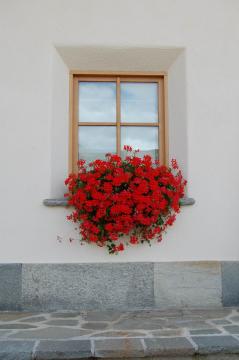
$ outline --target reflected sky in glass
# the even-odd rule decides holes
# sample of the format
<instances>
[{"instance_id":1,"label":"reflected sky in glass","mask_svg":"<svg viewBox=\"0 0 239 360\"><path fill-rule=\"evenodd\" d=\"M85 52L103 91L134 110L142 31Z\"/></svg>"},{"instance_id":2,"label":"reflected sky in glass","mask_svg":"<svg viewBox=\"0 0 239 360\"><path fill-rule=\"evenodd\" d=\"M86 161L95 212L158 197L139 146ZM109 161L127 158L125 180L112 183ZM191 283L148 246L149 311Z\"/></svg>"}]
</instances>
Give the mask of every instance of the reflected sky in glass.
<instances>
[{"instance_id":1,"label":"reflected sky in glass","mask_svg":"<svg viewBox=\"0 0 239 360\"><path fill-rule=\"evenodd\" d=\"M79 154L78 152L79 159L83 159L87 161L91 161L98 158L101 159L105 159L105 153L109 152L114 153L116 152L116 127L112 126L79 126L78 132Z\"/></svg>"},{"instance_id":2,"label":"reflected sky in glass","mask_svg":"<svg viewBox=\"0 0 239 360\"><path fill-rule=\"evenodd\" d=\"M121 122L158 122L158 89L157 91L158 83L141 83L137 82L133 83L121 82Z\"/></svg>"},{"instance_id":3,"label":"reflected sky in glass","mask_svg":"<svg viewBox=\"0 0 239 360\"><path fill-rule=\"evenodd\" d=\"M123 150L123 145L129 145L136 149L140 149L139 157L146 154L150 154L154 159L158 159L158 127L139 127L135 126L131 127L123 126L121 128L121 149ZM122 156L125 156L125 152L122 150Z\"/></svg>"},{"instance_id":4,"label":"reflected sky in glass","mask_svg":"<svg viewBox=\"0 0 239 360\"><path fill-rule=\"evenodd\" d=\"M116 122L116 83L112 82L79 82L79 122Z\"/></svg>"}]
</instances>

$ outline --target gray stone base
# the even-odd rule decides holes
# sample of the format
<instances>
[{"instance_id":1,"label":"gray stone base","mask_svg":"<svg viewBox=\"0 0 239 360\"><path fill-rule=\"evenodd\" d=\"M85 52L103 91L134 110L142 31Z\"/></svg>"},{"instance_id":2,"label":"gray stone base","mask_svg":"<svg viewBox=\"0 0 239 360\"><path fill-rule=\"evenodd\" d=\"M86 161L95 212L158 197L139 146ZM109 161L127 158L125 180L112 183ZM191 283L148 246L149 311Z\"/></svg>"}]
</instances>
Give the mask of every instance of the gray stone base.
<instances>
[{"instance_id":1,"label":"gray stone base","mask_svg":"<svg viewBox=\"0 0 239 360\"><path fill-rule=\"evenodd\" d=\"M95 309L104 310L108 309L117 310L143 309L152 308L162 309L171 308L202 308L228 306L239 306L239 262L173 262L169 263L119 263L115 264L109 263L93 264L0 264L0 310L48 311L61 310L86 310Z\"/></svg>"}]
</instances>

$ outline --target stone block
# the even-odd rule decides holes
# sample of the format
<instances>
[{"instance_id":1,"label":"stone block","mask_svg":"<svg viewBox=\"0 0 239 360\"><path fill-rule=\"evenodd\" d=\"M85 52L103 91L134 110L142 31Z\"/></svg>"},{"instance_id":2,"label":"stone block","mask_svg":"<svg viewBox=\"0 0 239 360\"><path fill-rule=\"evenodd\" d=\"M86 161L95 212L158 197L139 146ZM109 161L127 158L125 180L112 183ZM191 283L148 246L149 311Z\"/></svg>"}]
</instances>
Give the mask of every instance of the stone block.
<instances>
[{"instance_id":1,"label":"stone block","mask_svg":"<svg viewBox=\"0 0 239 360\"><path fill-rule=\"evenodd\" d=\"M221 334L221 331L219 329L215 329L213 328L211 329L202 329L194 330L190 330L190 335L208 335L217 334Z\"/></svg>"},{"instance_id":2,"label":"stone block","mask_svg":"<svg viewBox=\"0 0 239 360\"><path fill-rule=\"evenodd\" d=\"M53 326L77 326L79 322L80 321L68 319L64 320L59 319L57 320L51 320L46 322L45 324Z\"/></svg>"},{"instance_id":3,"label":"stone block","mask_svg":"<svg viewBox=\"0 0 239 360\"><path fill-rule=\"evenodd\" d=\"M219 262L174 262L170 263L155 263L155 276L154 283L155 303L158 308L168 308L175 307L179 308L192 307L196 307L200 308L205 307L218 307L222 305L221 300L221 268Z\"/></svg>"},{"instance_id":4,"label":"stone block","mask_svg":"<svg viewBox=\"0 0 239 360\"><path fill-rule=\"evenodd\" d=\"M222 319L223 320L220 319L218 320L213 320L212 322L216 325L228 325L229 324L230 326L231 322L230 321Z\"/></svg>"},{"instance_id":5,"label":"stone block","mask_svg":"<svg viewBox=\"0 0 239 360\"><path fill-rule=\"evenodd\" d=\"M239 341L234 338L235 337L229 336L199 336L195 337L192 337L193 341L197 344L198 348L197 353L201 354L220 353L234 353L239 354Z\"/></svg>"},{"instance_id":6,"label":"stone block","mask_svg":"<svg viewBox=\"0 0 239 360\"><path fill-rule=\"evenodd\" d=\"M0 360L30 360L32 359L32 355L35 342L31 341L14 341L4 340L0 342Z\"/></svg>"},{"instance_id":7,"label":"stone block","mask_svg":"<svg viewBox=\"0 0 239 360\"><path fill-rule=\"evenodd\" d=\"M0 330L0 337L4 337L10 333L12 331L10 330Z\"/></svg>"},{"instance_id":8,"label":"stone block","mask_svg":"<svg viewBox=\"0 0 239 360\"><path fill-rule=\"evenodd\" d=\"M22 271L22 264L0 264L0 310L3 311L21 310L21 285L22 277L21 279Z\"/></svg>"},{"instance_id":9,"label":"stone block","mask_svg":"<svg viewBox=\"0 0 239 360\"><path fill-rule=\"evenodd\" d=\"M129 339L112 339L96 340L94 341L95 349L95 357L114 358L119 358L144 357L144 352L142 344L140 340L138 339L133 339L127 338Z\"/></svg>"},{"instance_id":10,"label":"stone block","mask_svg":"<svg viewBox=\"0 0 239 360\"><path fill-rule=\"evenodd\" d=\"M231 315L230 320L234 322L239 322L239 316L237 315L236 316L232 316Z\"/></svg>"},{"instance_id":11,"label":"stone block","mask_svg":"<svg viewBox=\"0 0 239 360\"><path fill-rule=\"evenodd\" d=\"M23 319L24 319L33 315L32 313L18 312L1 312L0 315L0 321L2 322L17 321Z\"/></svg>"},{"instance_id":12,"label":"stone block","mask_svg":"<svg viewBox=\"0 0 239 360\"><path fill-rule=\"evenodd\" d=\"M0 324L0 329L33 329L38 328L34 325L32 325L21 323L9 323L11 324L7 323L9 324Z\"/></svg>"},{"instance_id":13,"label":"stone block","mask_svg":"<svg viewBox=\"0 0 239 360\"><path fill-rule=\"evenodd\" d=\"M239 304L239 280L238 282L239 276L239 261L235 262L222 262L222 296L223 306L238 306Z\"/></svg>"},{"instance_id":14,"label":"stone block","mask_svg":"<svg viewBox=\"0 0 239 360\"><path fill-rule=\"evenodd\" d=\"M143 330L141 329L150 330L156 330L161 329L166 326L165 325L165 320L159 319L145 319L137 318L131 317L133 318L129 318L123 319L113 324L113 328L119 330Z\"/></svg>"},{"instance_id":15,"label":"stone block","mask_svg":"<svg viewBox=\"0 0 239 360\"><path fill-rule=\"evenodd\" d=\"M34 356L34 360L46 360L65 359L69 360L74 358L75 360L91 358L92 354L91 353L91 344L89 340L69 340L67 341L40 341L36 348Z\"/></svg>"},{"instance_id":16,"label":"stone block","mask_svg":"<svg viewBox=\"0 0 239 360\"><path fill-rule=\"evenodd\" d=\"M68 311L66 312L60 312L52 313L51 316L53 318L74 318L79 316L80 315L82 314L78 312L72 312Z\"/></svg>"},{"instance_id":17,"label":"stone block","mask_svg":"<svg viewBox=\"0 0 239 360\"><path fill-rule=\"evenodd\" d=\"M99 321L103 322L116 321L122 314L123 313L118 311L114 311L106 310L108 311L91 310L93 311L86 312L83 314L82 315L85 321L95 321L93 322Z\"/></svg>"},{"instance_id":18,"label":"stone block","mask_svg":"<svg viewBox=\"0 0 239 360\"><path fill-rule=\"evenodd\" d=\"M177 356L181 355L185 356L192 355L195 353L195 349L193 346L186 338L182 337L174 337L168 338L164 337L166 338L151 338L153 339L147 338L145 339L146 351L145 349L146 356Z\"/></svg>"},{"instance_id":19,"label":"stone block","mask_svg":"<svg viewBox=\"0 0 239 360\"><path fill-rule=\"evenodd\" d=\"M153 277L154 275L152 263L105 263L101 264L24 264L22 271L22 287L23 307L26 309L31 309L35 311L42 310L63 310L112 309L130 309L150 307L154 305L154 298Z\"/></svg>"},{"instance_id":20,"label":"stone block","mask_svg":"<svg viewBox=\"0 0 239 360\"><path fill-rule=\"evenodd\" d=\"M85 330L59 327L47 327L45 328L37 329L33 331L28 330L20 331L17 332L11 335L9 335L9 338L14 339L45 339L43 340L52 339L69 339L83 336L88 335L92 332Z\"/></svg>"},{"instance_id":21,"label":"stone block","mask_svg":"<svg viewBox=\"0 0 239 360\"><path fill-rule=\"evenodd\" d=\"M194 320L189 321L191 320L183 321L185 320L178 320L174 321L170 320L168 323L169 327L175 327L187 328L191 330L200 329L208 329L212 327L212 326L207 323L206 321L196 320L192 319Z\"/></svg>"},{"instance_id":22,"label":"stone block","mask_svg":"<svg viewBox=\"0 0 239 360\"><path fill-rule=\"evenodd\" d=\"M230 326L224 326L224 330L225 330L230 333L233 334L239 334L239 326L237 325L230 325L232 326L228 325Z\"/></svg>"},{"instance_id":23,"label":"stone block","mask_svg":"<svg viewBox=\"0 0 239 360\"><path fill-rule=\"evenodd\" d=\"M145 332L123 330L121 331L104 331L97 333L93 333L95 334L91 335L91 338L108 338L106 337L115 338L129 338L127 337L134 338L140 338L145 337L147 333Z\"/></svg>"},{"instance_id":24,"label":"stone block","mask_svg":"<svg viewBox=\"0 0 239 360\"><path fill-rule=\"evenodd\" d=\"M102 330L107 328L108 327L108 323L98 322L89 322L87 323L83 323L82 325L82 329L98 330Z\"/></svg>"},{"instance_id":25,"label":"stone block","mask_svg":"<svg viewBox=\"0 0 239 360\"><path fill-rule=\"evenodd\" d=\"M25 319L25 318L21 320L20 321L20 322L27 323L37 323L42 322L48 320L43 316L32 316L34 317L30 317Z\"/></svg>"},{"instance_id":26,"label":"stone block","mask_svg":"<svg viewBox=\"0 0 239 360\"><path fill-rule=\"evenodd\" d=\"M210 319L214 320L217 319L223 319L228 316L231 316L232 313L232 309L225 308L219 307L210 308L212 307L208 308L200 309L187 309L189 308L182 309L182 312L184 317L187 316L190 318L201 318L201 320L205 320Z\"/></svg>"},{"instance_id":27,"label":"stone block","mask_svg":"<svg viewBox=\"0 0 239 360\"><path fill-rule=\"evenodd\" d=\"M156 330L155 330L151 332L154 337L162 337L160 336L167 337L175 337L182 336L184 332L184 329L180 328L176 329L170 329L164 328L166 329Z\"/></svg>"}]
</instances>

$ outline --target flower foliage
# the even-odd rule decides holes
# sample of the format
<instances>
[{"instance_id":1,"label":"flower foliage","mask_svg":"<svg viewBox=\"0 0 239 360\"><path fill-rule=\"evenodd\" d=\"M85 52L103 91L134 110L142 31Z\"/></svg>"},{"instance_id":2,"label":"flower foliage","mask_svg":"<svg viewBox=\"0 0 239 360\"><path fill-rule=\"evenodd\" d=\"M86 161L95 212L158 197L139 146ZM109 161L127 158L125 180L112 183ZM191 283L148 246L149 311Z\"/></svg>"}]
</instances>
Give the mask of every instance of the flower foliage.
<instances>
[{"instance_id":1,"label":"flower foliage","mask_svg":"<svg viewBox=\"0 0 239 360\"><path fill-rule=\"evenodd\" d=\"M125 243L119 239L128 234L128 243L135 244L146 242L150 243L154 238L161 242L163 232L174 223L177 214L180 210L180 200L183 196L186 183L182 176L175 159L173 159L171 168L162 165L157 161L152 160L151 156L146 155L141 159L129 145L123 148L128 152L124 160L119 155L106 154L106 160L96 160L88 164L83 160L78 161L78 174L71 174L65 181L69 191L65 195L68 199L68 204L74 207L73 211L67 218L72 221L79 224L80 233L83 241L107 247L110 254L125 250Z\"/></svg>"}]
</instances>

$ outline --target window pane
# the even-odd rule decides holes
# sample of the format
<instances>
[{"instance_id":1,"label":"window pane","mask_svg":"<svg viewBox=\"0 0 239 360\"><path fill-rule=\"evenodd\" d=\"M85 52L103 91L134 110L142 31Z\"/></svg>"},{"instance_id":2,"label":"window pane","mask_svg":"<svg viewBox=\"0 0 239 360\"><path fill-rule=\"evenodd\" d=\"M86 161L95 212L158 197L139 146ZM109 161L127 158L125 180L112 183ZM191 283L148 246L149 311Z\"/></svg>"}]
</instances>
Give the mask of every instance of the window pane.
<instances>
[{"instance_id":1,"label":"window pane","mask_svg":"<svg viewBox=\"0 0 239 360\"><path fill-rule=\"evenodd\" d=\"M146 154L151 155L154 159L158 159L158 127L142 127L132 126L128 127L123 125L121 128L121 142L122 156L125 156L126 152L122 150L125 144L133 147L133 149L140 149L139 157L141 157Z\"/></svg>"},{"instance_id":2,"label":"window pane","mask_svg":"<svg viewBox=\"0 0 239 360\"><path fill-rule=\"evenodd\" d=\"M79 82L79 122L116 122L116 83L112 82Z\"/></svg>"},{"instance_id":3,"label":"window pane","mask_svg":"<svg viewBox=\"0 0 239 360\"><path fill-rule=\"evenodd\" d=\"M158 122L158 96L157 83L126 83L121 82L121 122Z\"/></svg>"},{"instance_id":4,"label":"window pane","mask_svg":"<svg viewBox=\"0 0 239 360\"><path fill-rule=\"evenodd\" d=\"M105 153L111 152L114 153L116 152L116 127L112 126L79 126L78 133L79 152L78 155L79 159L83 159L87 161L91 161L98 158L103 159L105 158Z\"/></svg>"}]
</instances>

